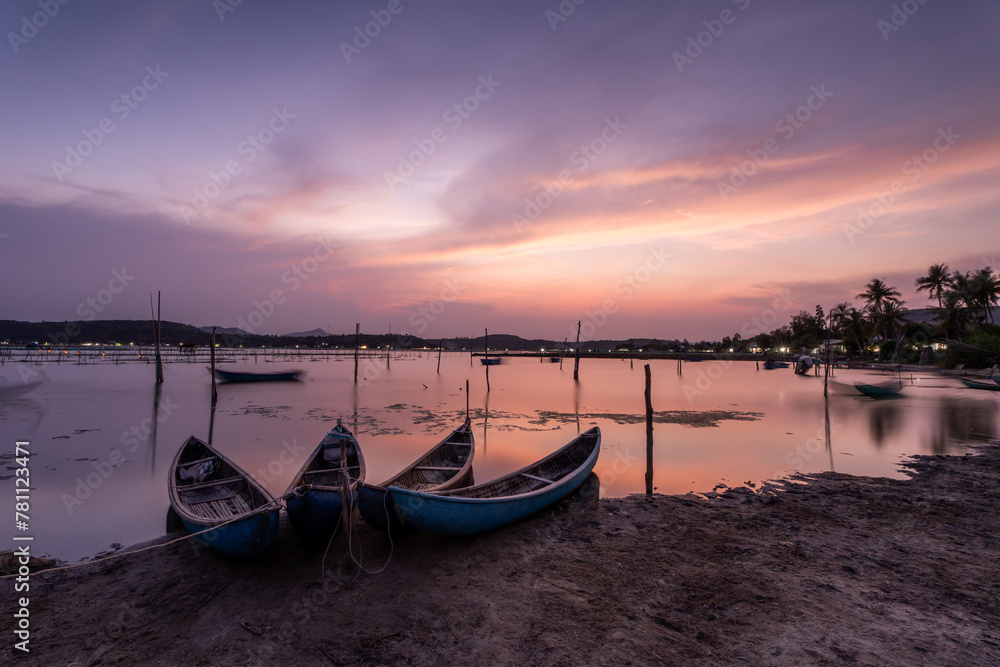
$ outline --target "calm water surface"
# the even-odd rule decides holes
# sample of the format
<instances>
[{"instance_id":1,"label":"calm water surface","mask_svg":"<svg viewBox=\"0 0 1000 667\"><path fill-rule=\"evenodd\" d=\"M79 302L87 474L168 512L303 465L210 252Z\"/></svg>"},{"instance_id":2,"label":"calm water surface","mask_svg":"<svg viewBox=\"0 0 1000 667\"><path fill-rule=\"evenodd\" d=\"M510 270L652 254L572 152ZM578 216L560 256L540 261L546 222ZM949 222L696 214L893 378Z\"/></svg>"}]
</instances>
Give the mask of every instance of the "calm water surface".
<instances>
[{"instance_id":1,"label":"calm water surface","mask_svg":"<svg viewBox=\"0 0 1000 667\"><path fill-rule=\"evenodd\" d=\"M475 477L481 483L518 468L551 452L594 424L603 430L602 454L596 468L603 495L619 496L644 490L645 443L643 362L583 359L579 384L572 380L572 360L562 366L527 358L509 359L490 369L491 392L486 391L485 368L465 355L445 355L438 375L436 354L414 354L394 359L388 371L383 360L362 365L364 379L354 386L352 359L255 363L251 358L224 367L263 371L300 367L309 373L301 383L221 385L212 433L214 445L258 479L273 495L281 495L308 454L339 417L354 430L366 456L369 481L379 482L393 475L459 425L466 411L465 382L468 378L476 444ZM660 493L708 492L719 483L734 486L801 472L833 470L855 474L901 477L898 462L907 454L960 452L966 444L995 438L1000 430L1000 395L972 390L928 372L904 376L906 387L902 398L876 401L853 395L852 382L884 380L871 372L837 370L829 403L824 402L821 377L797 377L789 370L757 371L755 362L686 362L679 376L675 360L651 361L655 423L654 484ZM31 532L35 537L33 552L71 560L163 535L167 506L167 474L174 454L189 434L208 440L210 425L210 376L203 364L176 363L165 366L166 383L155 389L153 367L145 364L46 364L40 368L49 380L29 395L0 402L0 488L6 508L14 496L14 441L31 442ZM2 377L17 377L16 363L0 368ZM831 446L826 446L827 414Z\"/></svg>"}]
</instances>

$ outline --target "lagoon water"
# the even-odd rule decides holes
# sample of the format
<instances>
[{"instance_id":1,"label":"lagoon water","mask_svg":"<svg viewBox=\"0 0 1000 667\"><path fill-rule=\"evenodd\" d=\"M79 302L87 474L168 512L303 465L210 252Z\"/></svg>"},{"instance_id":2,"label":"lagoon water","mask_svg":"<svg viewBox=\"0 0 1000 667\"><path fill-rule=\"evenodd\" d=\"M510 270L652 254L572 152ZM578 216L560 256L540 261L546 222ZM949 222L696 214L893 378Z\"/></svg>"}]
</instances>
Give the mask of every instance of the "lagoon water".
<instances>
[{"instance_id":1,"label":"lagoon water","mask_svg":"<svg viewBox=\"0 0 1000 667\"><path fill-rule=\"evenodd\" d=\"M255 477L274 495L281 495L312 448L340 417L356 434L368 463L368 480L377 483L397 472L459 425L466 415L466 379L476 444L474 472L477 482L487 481L542 457L593 425L602 427L602 453L596 468L603 495L618 496L645 491L644 361L582 359L579 384L573 381L572 359L560 365L535 358L508 358L490 369L490 392L486 390L485 367L465 354L445 354L437 374L437 354L413 352L393 358L388 370L383 359L362 361L362 378L353 384L353 359L255 361L248 357L223 367L262 371L297 368L308 371L303 382L221 385L214 421L210 409L210 374L202 363L167 363L164 384L156 389L153 366L143 363L44 364L36 367L48 380L30 394L0 402L0 490L7 508L14 498L15 440L29 440L31 484L30 523L34 552L73 561L164 534L167 507L167 477L172 458L188 435L208 439L210 427L214 445ZM674 360L655 360L651 363L654 424L654 484L658 493L708 492L718 485L737 486L802 472L831 470L862 475L901 477L900 460L910 454L960 452L968 444L995 438L1000 430L1000 395L969 390L930 371L903 375L905 390L901 398L875 401L855 394L852 382L886 379L871 371L835 370L830 399L824 402L822 377L796 377L790 369L758 370L755 362L685 362L680 375ZM17 363L7 362L0 375L17 377Z\"/></svg>"}]
</instances>

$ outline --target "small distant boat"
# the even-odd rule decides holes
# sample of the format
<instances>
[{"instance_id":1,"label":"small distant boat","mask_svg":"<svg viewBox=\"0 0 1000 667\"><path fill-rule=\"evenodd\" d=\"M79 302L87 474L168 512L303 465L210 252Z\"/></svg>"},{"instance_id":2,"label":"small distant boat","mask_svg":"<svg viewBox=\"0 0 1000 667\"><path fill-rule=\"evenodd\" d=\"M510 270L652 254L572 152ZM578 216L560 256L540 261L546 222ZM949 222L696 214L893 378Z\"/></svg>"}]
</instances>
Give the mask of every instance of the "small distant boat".
<instances>
[{"instance_id":1,"label":"small distant boat","mask_svg":"<svg viewBox=\"0 0 1000 667\"><path fill-rule=\"evenodd\" d=\"M235 383L240 382L265 382L298 381L306 372L299 370L294 370L264 373L233 371L222 370L217 368L215 371L217 379L223 382Z\"/></svg>"},{"instance_id":2,"label":"small distant boat","mask_svg":"<svg viewBox=\"0 0 1000 667\"><path fill-rule=\"evenodd\" d=\"M474 455L474 440L470 420L466 419L463 425L451 433L431 449L399 473L378 485L363 483L359 484L358 505L361 515L370 526L384 532L401 528L392 499L388 492L390 486L425 492L438 492L466 486L472 478L472 466Z\"/></svg>"},{"instance_id":3,"label":"small distant boat","mask_svg":"<svg viewBox=\"0 0 1000 667\"><path fill-rule=\"evenodd\" d=\"M552 363L558 363L562 360L561 359L560 357L549 357L549 362Z\"/></svg>"},{"instance_id":4,"label":"small distant boat","mask_svg":"<svg viewBox=\"0 0 1000 667\"><path fill-rule=\"evenodd\" d=\"M501 364L502 358L500 357L484 357L480 360L482 365L497 365Z\"/></svg>"},{"instance_id":5,"label":"small distant boat","mask_svg":"<svg viewBox=\"0 0 1000 667\"><path fill-rule=\"evenodd\" d=\"M764 362L763 368L766 370L771 370L781 368L788 368L790 364L788 362L784 362L768 360Z\"/></svg>"},{"instance_id":6,"label":"small distant boat","mask_svg":"<svg viewBox=\"0 0 1000 667\"><path fill-rule=\"evenodd\" d=\"M560 449L537 462L488 483L441 493L424 493L392 486L389 490L399 517L403 522L422 530L443 536L467 536L491 531L523 519L560 500L576 490L591 473L600 453L601 432L596 426L576 438Z\"/></svg>"},{"instance_id":7,"label":"small distant boat","mask_svg":"<svg viewBox=\"0 0 1000 667\"><path fill-rule=\"evenodd\" d=\"M327 539L331 536L340 520L345 496L342 488L341 447L345 447L346 461L346 472L351 489L347 495L347 501L351 507L356 503L356 483L364 481L366 468L361 449L352 433L338 420L337 424L321 441L292 481L285 495L286 510L291 524L306 540L314 542Z\"/></svg>"},{"instance_id":8,"label":"small distant boat","mask_svg":"<svg viewBox=\"0 0 1000 667\"><path fill-rule=\"evenodd\" d=\"M1000 391L1000 383L996 383L996 378L994 378L995 382L993 383L965 377L961 377L960 380L965 386L970 388L991 391Z\"/></svg>"},{"instance_id":9,"label":"small distant boat","mask_svg":"<svg viewBox=\"0 0 1000 667\"><path fill-rule=\"evenodd\" d=\"M171 467L168 488L171 506L187 530L193 534L200 543L227 555L237 557L251 557L264 552L272 543L278 528L280 506L267 491L234 463L200 439L190 436L178 452Z\"/></svg>"},{"instance_id":10,"label":"small distant boat","mask_svg":"<svg viewBox=\"0 0 1000 667\"><path fill-rule=\"evenodd\" d=\"M879 398L897 395L902 391L902 381L898 381L874 384L855 383L855 388L863 394L873 398Z\"/></svg>"}]
</instances>

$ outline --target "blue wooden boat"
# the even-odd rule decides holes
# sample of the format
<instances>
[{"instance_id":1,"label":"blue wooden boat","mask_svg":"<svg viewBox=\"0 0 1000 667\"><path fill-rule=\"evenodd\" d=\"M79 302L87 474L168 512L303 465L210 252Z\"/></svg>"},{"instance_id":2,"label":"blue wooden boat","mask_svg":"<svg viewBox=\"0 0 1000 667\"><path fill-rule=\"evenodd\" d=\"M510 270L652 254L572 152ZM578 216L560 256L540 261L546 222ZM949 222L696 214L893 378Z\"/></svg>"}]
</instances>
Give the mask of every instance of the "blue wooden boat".
<instances>
[{"instance_id":1,"label":"blue wooden boat","mask_svg":"<svg viewBox=\"0 0 1000 667\"><path fill-rule=\"evenodd\" d=\"M217 379L222 382L236 383L239 382L267 382L298 381L306 372L299 370L294 370L264 373L222 370L217 368L215 371Z\"/></svg>"},{"instance_id":2,"label":"blue wooden boat","mask_svg":"<svg viewBox=\"0 0 1000 667\"><path fill-rule=\"evenodd\" d=\"M280 505L265 489L245 472L216 450L192 435L179 450L173 461L168 488L171 506L185 527L202 544L227 555L237 557L251 557L264 552L272 543L278 528Z\"/></svg>"},{"instance_id":3,"label":"blue wooden boat","mask_svg":"<svg viewBox=\"0 0 1000 667\"><path fill-rule=\"evenodd\" d=\"M363 518L371 527L384 532L394 532L402 528L391 497L387 491L390 486L425 492L438 492L467 486L472 479L472 467L474 455L474 440L470 420L466 418L465 423L399 473L378 485L360 483L358 491L358 507Z\"/></svg>"},{"instance_id":4,"label":"blue wooden boat","mask_svg":"<svg viewBox=\"0 0 1000 667\"><path fill-rule=\"evenodd\" d=\"M790 363L775 361L768 360L764 362L763 368L766 370L771 370L781 368L788 368Z\"/></svg>"},{"instance_id":5,"label":"blue wooden boat","mask_svg":"<svg viewBox=\"0 0 1000 667\"><path fill-rule=\"evenodd\" d=\"M484 357L480 360L482 365L499 365L502 361L502 357Z\"/></svg>"},{"instance_id":6,"label":"blue wooden boat","mask_svg":"<svg viewBox=\"0 0 1000 667\"><path fill-rule=\"evenodd\" d=\"M875 384L855 383L855 388L863 394L872 398L881 398L898 395L902 390L903 386L901 381L897 381Z\"/></svg>"},{"instance_id":7,"label":"blue wooden boat","mask_svg":"<svg viewBox=\"0 0 1000 667\"><path fill-rule=\"evenodd\" d=\"M346 496L349 508L355 505L357 497L356 485L365 479L365 463L360 447L352 433L338 420L337 425L322 440L293 479L285 495L286 510L291 524L304 539L311 542L325 541L331 537L341 519L345 495L342 488L341 447L345 448L346 470L349 486Z\"/></svg>"},{"instance_id":8,"label":"blue wooden boat","mask_svg":"<svg viewBox=\"0 0 1000 667\"><path fill-rule=\"evenodd\" d=\"M560 359L562 358L553 356L554 357L549 357L549 362L552 363L558 363L562 360Z\"/></svg>"},{"instance_id":9,"label":"blue wooden boat","mask_svg":"<svg viewBox=\"0 0 1000 667\"><path fill-rule=\"evenodd\" d=\"M444 536L466 536L487 532L521 520L562 499L578 488L592 471L600 452L601 433L596 426L576 438L562 448L537 462L510 474L485 484L439 493L426 493L391 486L389 490L399 517L403 522L425 531Z\"/></svg>"},{"instance_id":10,"label":"blue wooden boat","mask_svg":"<svg viewBox=\"0 0 1000 667\"><path fill-rule=\"evenodd\" d=\"M967 387L975 389L991 391L1000 391L1000 383L992 383L971 378L961 376L960 381Z\"/></svg>"}]
</instances>

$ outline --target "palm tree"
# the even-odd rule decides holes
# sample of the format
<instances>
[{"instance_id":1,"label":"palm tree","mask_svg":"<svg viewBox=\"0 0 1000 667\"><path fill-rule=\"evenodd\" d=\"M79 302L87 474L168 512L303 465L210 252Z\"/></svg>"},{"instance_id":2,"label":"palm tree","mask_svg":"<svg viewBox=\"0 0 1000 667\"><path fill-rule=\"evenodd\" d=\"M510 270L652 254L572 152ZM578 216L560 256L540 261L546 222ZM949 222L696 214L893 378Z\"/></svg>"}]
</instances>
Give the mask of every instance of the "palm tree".
<instances>
[{"instance_id":1,"label":"palm tree","mask_svg":"<svg viewBox=\"0 0 1000 667\"><path fill-rule=\"evenodd\" d=\"M847 302L842 302L833 308L830 313L831 323L831 327L835 335L840 337L844 337L844 332L845 324L850 312L854 310L853 306Z\"/></svg>"},{"instance_id":2,"label":"palm tree","mask_svg":"<svg viewBox=\"0 0 1000 667\"><path fill-rule=\"evenodd\" d=\"M869 325L863 313L851 307L847 312L842 325L842 336L846 339L851 338L861 353L865 351L866 347L865 343L871 336Z\"/></svg>"},{"instance_id":3,"label":"palm tree","mask_svg":"<svg viewBox=\"0 0 1000 667\"><path fill-rule=\"evenodd\" d=\"M956 291L949 291L944 294L942 307L938 310L936 319L938 323L937 334L950 339L961 340L965 331L970 323L969 313L968 309L963 307L963 296Z\"/></svg>"},{"instance_id":4,"label":"palm tree","mask_svg":"<svg viewBox=\"0 0 1000 667\"><path fill-rule=\"evenodd\" d=\"M857 296L864 299L874 333L885 329L884 311L892 305L901 306L903 302L899 298L901 292L886 284L884 280L875 278L871 280L866 287L866 291Z\"/></svg>"},{"instance_id":5,"label":"palm tree","mask_svg":"<svg viewBox=\"0 0 1000 667\"><path fill-rule=\"evenodd\" d=\"M931 298L936 297L939 303L939 308L942 308L942 295L945 289L952 285L952 278L949 273L947 265L943 264L934 264L929 268L927 276L916 279L917 291L928 291Z\"/></svg>"},{"instance_id":6,"label":"palm tree","mask_svg":"<svg viewBox=\"0 0 1000 667\"><path fill-rule=\"evenodd\" d=\"M992 319L992 315L991 306L996 304L998 299L998 292L1000 292L1000 283L990 267L986 267L971 275L969 282L969 290L974 296L976 306L983 309L983 320Z\"/></svg>"}]
</instances>

